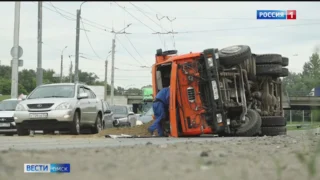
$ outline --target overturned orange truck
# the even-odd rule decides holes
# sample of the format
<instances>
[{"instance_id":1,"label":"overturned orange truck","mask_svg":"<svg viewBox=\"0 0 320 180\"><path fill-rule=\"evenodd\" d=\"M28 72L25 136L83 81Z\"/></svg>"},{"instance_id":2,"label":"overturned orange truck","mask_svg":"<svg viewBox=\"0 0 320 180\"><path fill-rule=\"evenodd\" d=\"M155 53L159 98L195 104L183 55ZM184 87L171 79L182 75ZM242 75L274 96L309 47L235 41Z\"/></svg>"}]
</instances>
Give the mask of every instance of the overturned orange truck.
<instances>
[{"instance_id":1,"label":"overturned orange truck","mask_svg":"<svg viewBox=\"0 0 320 180\"><path fill-rule=\"evenodd\" d=\"M155 63L152 69L153 98L164 87L170 86L170 99L169 116L161 122L166 136L178 137L187 136L199 136L203 134L216 134L222 136L252 136L264 134L265 135L281 135L286 134L286 121L283 114L282 101L282 82L281 77L288 76L288 69L283 67L288 66L289 59L278 54L265 54L257 55L252 53L250 47L245 45L236 45L219 50L214 48L205 50L201 52L178 55L176 50L162 51L162 49L157 50Z\"/></svg>"}]
</instances>

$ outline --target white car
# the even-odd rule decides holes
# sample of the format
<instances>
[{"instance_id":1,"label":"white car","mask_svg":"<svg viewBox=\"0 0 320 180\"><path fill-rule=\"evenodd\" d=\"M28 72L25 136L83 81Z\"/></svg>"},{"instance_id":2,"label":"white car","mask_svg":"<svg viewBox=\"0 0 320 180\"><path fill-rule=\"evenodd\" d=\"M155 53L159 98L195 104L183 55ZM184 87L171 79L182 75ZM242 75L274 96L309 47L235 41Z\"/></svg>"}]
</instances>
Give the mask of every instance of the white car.
<instances>
[{"instance_id":1,"label":"white car","mask_svg":"<svg viewBox=\"0 0 320 180\"><path fill-rule=\"evenodd\" d=\"M15 109L17 105L21 100L19 99L8 99L0 102L0 134L10 135L14 135L16 132L16 125L14 119L14 115Z\"/></svg>"}]
</instances>

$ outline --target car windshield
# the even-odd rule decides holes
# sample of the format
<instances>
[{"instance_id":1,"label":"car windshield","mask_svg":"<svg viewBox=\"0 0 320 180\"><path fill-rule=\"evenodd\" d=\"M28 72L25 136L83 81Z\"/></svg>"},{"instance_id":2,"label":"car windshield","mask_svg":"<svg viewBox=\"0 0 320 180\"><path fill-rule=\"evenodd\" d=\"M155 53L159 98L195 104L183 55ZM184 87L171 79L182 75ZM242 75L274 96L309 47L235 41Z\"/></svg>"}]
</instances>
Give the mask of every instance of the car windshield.
<instances>
[{"instance_id":1,"label":"car windshield","mask_svg":"<svg viewBox=\"0 0 320 180\"><path fill-rule=\"evenodd\" d=\"M154 114L153 109L152 107L143 115L148 116L152 116Z\"/></svg>"},{"instance_id":2,"label":"car windshield","mask_svg":"<svg viewBox=\"0 0 320 180\"><path fill-rule=\"evenodd\" d=\"M14 111L16 107L19 102L18 100L12 100L8 101L4 101L0 102L0 111Z\"/></svg>"},{"instance_id":3,"label":"car windshield","mask_svg":"<svg viewBox=\"0 0 320 180\"><path fill-rule=\"evenodd\" d=\"M42 86L35 89L33 93L26 99L31 99L48 98L70 98L74 97L75 91L75 86L73 85L55 85L51 86Z\"/></svg>"},{"instance_id":4,"label":"car windshield","mask_svg":"<svg viewBox=\"0 0 320 180\"><path fill-rule=\"evenodd\" d=\"M127 113L127 108L124 106L113 106L110 108L113 113L116 114L127 114L128 112Z\"/></svg>"}]
</instances>

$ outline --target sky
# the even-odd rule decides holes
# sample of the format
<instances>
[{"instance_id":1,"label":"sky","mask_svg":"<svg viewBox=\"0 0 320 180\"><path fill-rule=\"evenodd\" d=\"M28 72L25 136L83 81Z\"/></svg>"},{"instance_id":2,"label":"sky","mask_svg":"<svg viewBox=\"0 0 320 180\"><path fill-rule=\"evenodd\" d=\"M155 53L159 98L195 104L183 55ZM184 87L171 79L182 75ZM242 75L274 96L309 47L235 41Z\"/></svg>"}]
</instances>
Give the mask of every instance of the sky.
<instances>
[{"instance_id":1,"label":"sky","mask_svg":"<svg viewBox=\"0 0 320 180\"><path fill-rule=\"evenodd\" d=\"M257 54L270 53L276 53L289 58L290 62L288 67L290 71L301 72L304 63L308 61L316 46L320 45L320 15L318 11L320 7L320 3L315 2L173 2L98 2L84 2L81 8L80 53L79 70L96 73L100 80L104 80L105 60L108 60L108 83L111 83L111 57L110 53L113 36L110 30L118 31L131 24L126 30L127 34L117 34L116 39L114 85L126 88L140 87L151 84L151 67L155 60L156 49L170 50L175 49L181 54L192 52L200 52L208 48L216 48L221 49L228 46L237 45L249 45L253 53ZM75 2L51 2L47 1L43 3L42 48L42 65L44 69L53 69L60 74L60 67L62 50L67 47L63 52L63 74L67 75L72 61L74 70L76 33L76 11L83 1ZM37 69L38 6L36 0L28 2L21 2L19 43L23 50L22 60L24 60L24 65L18 69ZM11 56L10 51L13 45L14 15L14 2L1 2L0 11L0 55L1 65L10 65ZM256 10L297 10L297 20L256 20ZM157 32L174 32L174 34L157 34Z\"/></svg>"}]
</instances>

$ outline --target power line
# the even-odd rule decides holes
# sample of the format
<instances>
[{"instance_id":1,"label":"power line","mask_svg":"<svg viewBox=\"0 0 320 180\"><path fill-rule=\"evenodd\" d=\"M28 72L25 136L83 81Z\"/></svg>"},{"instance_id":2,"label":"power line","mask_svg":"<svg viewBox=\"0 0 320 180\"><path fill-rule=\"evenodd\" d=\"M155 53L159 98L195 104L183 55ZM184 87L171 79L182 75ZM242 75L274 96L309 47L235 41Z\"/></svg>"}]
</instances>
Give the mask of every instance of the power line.
<instances>
[{"instance_id":1,"label":"power line","mask_svg":"<svg viewBox=\"0 0 320 180\"><path fill-rule=\"evenodd\" d=\"M138 9L139 13L140 12L150 20L153 22L162 29L166 31L168 30L166 30L161 26L163 25L160 25L157 23L151 18L144 13L141 9L142 8L140 8L132 3L130 1L129 3L137 9Z\"/></svg>"},{"instance_id":2,"label":"power line","mask_svg":"<svg viewBox=\"0 0 320 180\"><path fill-rule=\"evenodd\" d=\"M156 31L155 30L148 26L140 20L134 16L128 11L117 3L115 2L114 1L115 4L119 6L119 7L125 11L132 17L148 28L152 31L156 33L160 33Z\"/></svg>"},{"instance_id":3,"label":"power line","mask_svg":"<svg viewBox=\"0 0 320 180\"><path fill-rule=\"evenodd\" d=\"M64 15L59 11L58 10L53 4L54 3L49 2L51 6L55 9L55 11L63 17L68 20L74 21L77 19L73 19L68 17Z\"/></svg>"},{"instance_id":4,"label":"power line","mask_svg":"<svg viewBox=\"0 0 320 180\"><path fill-rule=\"evenodd\" d=\"M205 30L191 31L187 31L175 32L175 34L179 34L196 33L203 33L208 32L219 31L236 30L246 30L266 28L276 28L297 26L314 25L319 25L320 23L320 22L318 23L314 23L302 24L286 25L270 26L251 27L243 28L238 28L222 29L217 29Z\"/></svg>"},{"instance_id":5,"label":"power line","mask_svg":"<svg viewBox=\"0 0 320 180\"><path fill-rule=\"evenodd\" d=\"M132 58L141 65L143 65L129 52L121 42L117 36L114 37L118 40L116 41L119 41L120 44Z\"/></svg>"},{"instance_id":6,"label":"power line","mask_svg":"<svg viewBox=\"0 0 320 180\"><path fill-rule=\"evenodd\" d=\"M86 38L92 50L96 56L97 57L101 59L99 55L97 54L92 45L86 31L84 31L86 36ZM85 29L84 23L83 22L80 16L80 20L84 29Z\"/></svg>"},{"instance_id":7,"label":"power line","mask_svg":"<svg viewBox=\"0 0 320 180\"><path fill-rule=\"evenodd\" d=\"M85 19L87 18L82 18L83 20L88 22L89 23L84 22L87 23L85 24L91 23L104 28L109 29L111 30L112 28L106 26L99 23L95 22L91 20ZM76 17L76 15L72 13L70 13L70 12L57 7L55 8L57 9L73 16Z\"/></svg>"},{"instance_id":8,"label":"power line","mask_svg":"<svg viewBox=\"0 0 320 180\"><path fill-rule=\"evenodd\" d=\"M127 35L125 33L125 36L128 40L131 45L139 56L144 60L147 65L148 63L147 62L141 55L131 41ZM140 64L141 64L141 63L140 62Z\"/></svg>"},{"instance_id":9,"label":"power line","mask_svg":"<svg viewBox=\"0 0 320 180\"><path fill-rule=\"evenodd\" d=\"M136 6L130 2L132 5L136 7L136 9L137 9L152 21L159 26L160 26L161 30L161 34L162 33L166 31L169 32L165 29L164 29L161 23L161 21L163 17L159 19L157 15L156 16L158 20L160 23L160 25L158 24L154 21L148 16L146 14L142 9ZM160 40L161 44L163 44L165 49L166 49L166 45L165 38L163 37L164 35L163 34L159 35L158 33L158 36ZM145 4L145 5L151 9L150 7Z\"/></svg>"},{"instance_id":10,"label":"power line","mask_svg":"<svg viewBox=\"0 0 320 180\"><path fill-rule=\"evenodd\" d=\"M112 31L106 29L112 29L108 27L105 27L104 25L100 25L100 23L99 26L103 26L105 28L98 27L97 25L94 25L87 23L89 22L94 24L98 24L99 23L96 23L92 21L88 20L84 18L83 19L84 21L88 21L83 23L94 28L101 30L105 32L110 32ZM70 20L73 18L60 12L58 12L55 10L49 8L45 6L42 7L53 12L57 13L61 16L68 20ZM73 16L77 16L71 13L61 9L55 6L55 8L61 11L63 11ZM34 3L36 3L35 1Z\"/></svg>"},{"instance_id":11,"label":"power line","mask_svg":"<svg viewBox=\"0 0 320 180\"><path fill-rule=\"evenodd\" d=\"M174 32L173 30L173 26L172 22L177 18L171 19L167 16L167 19L170 21L171 25L171 31ZM172 33L173 46L175 50L176 49L175 44L175 40L174 33Z\"/></svg>"}]
</instances>

